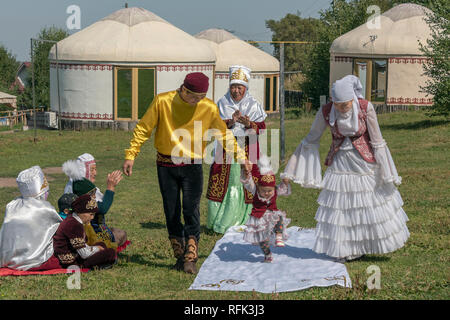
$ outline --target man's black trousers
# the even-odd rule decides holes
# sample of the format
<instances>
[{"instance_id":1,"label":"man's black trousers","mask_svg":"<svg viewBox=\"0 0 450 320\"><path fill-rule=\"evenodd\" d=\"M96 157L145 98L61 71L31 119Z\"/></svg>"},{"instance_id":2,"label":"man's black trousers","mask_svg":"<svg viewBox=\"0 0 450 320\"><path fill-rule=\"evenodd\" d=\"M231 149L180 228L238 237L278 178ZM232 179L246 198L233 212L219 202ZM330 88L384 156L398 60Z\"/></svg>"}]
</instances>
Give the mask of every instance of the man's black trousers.
<instances>
[{"instance_id":1,"label":"man's black trousers","mask_svg":"<svg viewBox=\"0 0 450 320\"><path fill-rule=\"evenodd\" d=\"M169 236L181 237L186 239L190 236L195 236L198 242L200 235L200 213L199 208L203 185L203 172L201 164L187 164L189 165L175 167L157 166L158 179L163 201L164 209ZM183 213L184 223L184 227L181 221L181 213Z\"/></svg>"}]
</instances>

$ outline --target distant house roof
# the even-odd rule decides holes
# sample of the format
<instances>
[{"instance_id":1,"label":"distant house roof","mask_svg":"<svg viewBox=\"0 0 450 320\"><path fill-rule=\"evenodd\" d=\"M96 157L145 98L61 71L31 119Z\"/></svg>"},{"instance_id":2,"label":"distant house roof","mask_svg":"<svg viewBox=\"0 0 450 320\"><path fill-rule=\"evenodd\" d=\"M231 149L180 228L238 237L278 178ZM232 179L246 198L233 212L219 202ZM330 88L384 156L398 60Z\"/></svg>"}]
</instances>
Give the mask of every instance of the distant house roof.
<instances>
[{"instance_id":1,"label":"distant house roof","mask_svg":"<svg viewBox=\"0 0 450 320\"><path fill-rule=\"evenodd\" d=\"M24 79L20 76L23 71L31 67L31 62L22 62L18 69L17 69L15 81L11 84L10 88L11 90L15 88L13 87L18 87L19 91L23 92L25 88L26 84L24 81L27 79Z\"/></svg>"}]
</instances>

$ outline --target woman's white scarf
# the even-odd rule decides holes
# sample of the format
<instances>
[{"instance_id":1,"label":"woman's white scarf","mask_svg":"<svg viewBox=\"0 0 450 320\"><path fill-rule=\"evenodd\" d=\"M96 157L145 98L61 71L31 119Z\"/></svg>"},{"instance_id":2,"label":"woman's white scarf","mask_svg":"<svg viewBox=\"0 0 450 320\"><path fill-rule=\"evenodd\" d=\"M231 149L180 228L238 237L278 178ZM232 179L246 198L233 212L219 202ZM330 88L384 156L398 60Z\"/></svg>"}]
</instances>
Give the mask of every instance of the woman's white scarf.
<instances>
[{"instance_id":1,"label":"woman's white scarf","mask_svg":"<svg viewBox=\"0 0 450 320\"><path fill-rule=\"evenodd\" d=\"M363 99L362 90L362 85L358 77L352 75L348 75L341 79L336 81L332 86L332 96L333 104L331 109L329 122L333 127L337 118L337 111L334 105L334 103L346 102L353 99L352 112L351 118L349 119L348 123L350 127L348 129L355 133L359 131L359 121L358 116L360 107L359 106L358 98Z\"/></svg>"}]
</instances>

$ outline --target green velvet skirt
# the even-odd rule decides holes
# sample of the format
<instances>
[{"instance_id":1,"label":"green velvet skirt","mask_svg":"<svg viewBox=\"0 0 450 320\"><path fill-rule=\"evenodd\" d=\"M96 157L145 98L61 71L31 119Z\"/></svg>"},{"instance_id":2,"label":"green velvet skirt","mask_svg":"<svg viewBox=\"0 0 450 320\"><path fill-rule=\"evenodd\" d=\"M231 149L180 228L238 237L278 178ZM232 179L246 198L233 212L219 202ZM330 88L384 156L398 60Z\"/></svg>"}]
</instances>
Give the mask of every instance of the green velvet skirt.
<instances>
[{"instance_id":1,"label":"green velvet skirt","mask_svg":"<svg viewBox=\"0 0 450 320\"><path fill-rule=\"evenodd\" d=\"M252 208L252 204L246 204L245 201L243 186L240 180L241 169L240 164L231 164L228 188L226 193L222 202L217 202L208 200L208 209L207 228L219 233L225 233L230 226L244 225L247 221L250 215Z\"/></svg>"}]
</instances>

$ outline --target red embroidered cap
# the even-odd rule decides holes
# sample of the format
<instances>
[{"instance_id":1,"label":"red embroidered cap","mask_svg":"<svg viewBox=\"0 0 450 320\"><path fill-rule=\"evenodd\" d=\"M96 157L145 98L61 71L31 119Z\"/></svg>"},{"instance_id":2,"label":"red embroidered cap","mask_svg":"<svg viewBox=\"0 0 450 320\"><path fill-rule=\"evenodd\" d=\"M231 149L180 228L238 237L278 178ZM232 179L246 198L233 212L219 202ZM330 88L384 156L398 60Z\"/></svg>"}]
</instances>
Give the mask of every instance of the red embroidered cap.
<instances>
[{"instance_id":1,"label":"red embroidered cap","mask_svg":"<svg viewBox=\"0 0 450 320\"><path fill-rule=\"evenodd\" d=\"M263 187L275 187L276 185L276 179L274 174L270 173L269 174L265 174L260 176L258 180L258 185L262 186Z\"/></svg>"},{"instance_id":2,"label":"red embroidered cap","mask_svg":"<svg viewBox=\"0 0 450 320\"><path fill-rule=\"evenodd\" d=\"M84 194L76 199L76 200L72 202L72 208L73 212L78 213L94 213L98 212L98 208L95 196L91 196L90 194Z\"/></svg>"},{"instance_id":3,"label":"red embroidered cap","mask_svg":"<svg viewBox=\"0 0 450 320\"><path fill-rule=\"evenodd\" d=\"M183 85L186 88L191 91L195 93L205 93L208 91L209 85L209 79L207 76L200 72L194 72L186 75Z\"/></svg>"}]
</instances>

